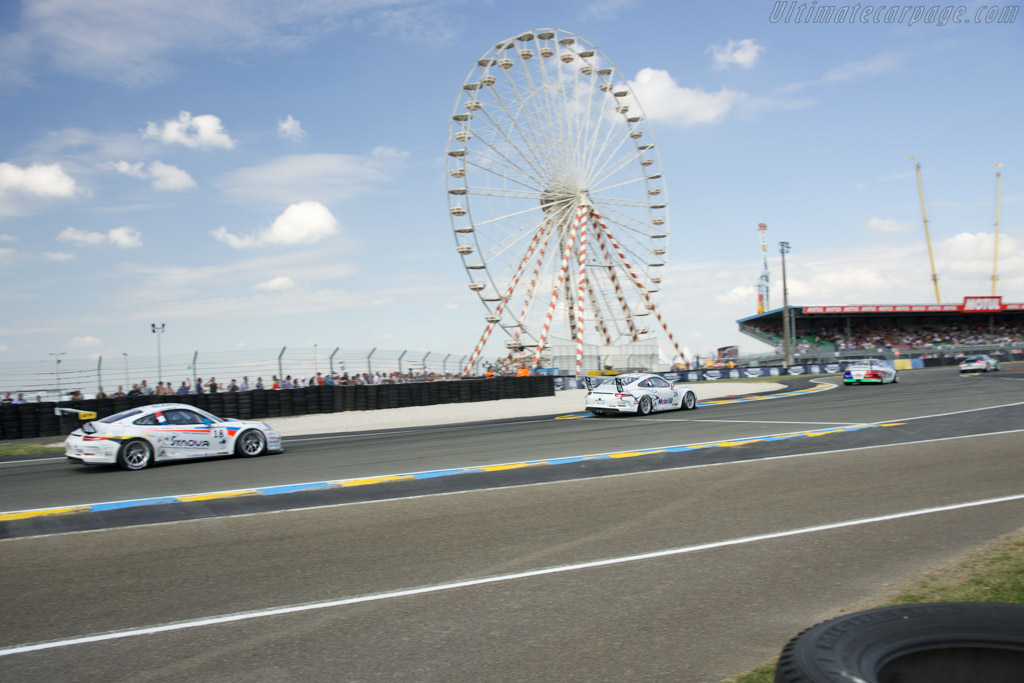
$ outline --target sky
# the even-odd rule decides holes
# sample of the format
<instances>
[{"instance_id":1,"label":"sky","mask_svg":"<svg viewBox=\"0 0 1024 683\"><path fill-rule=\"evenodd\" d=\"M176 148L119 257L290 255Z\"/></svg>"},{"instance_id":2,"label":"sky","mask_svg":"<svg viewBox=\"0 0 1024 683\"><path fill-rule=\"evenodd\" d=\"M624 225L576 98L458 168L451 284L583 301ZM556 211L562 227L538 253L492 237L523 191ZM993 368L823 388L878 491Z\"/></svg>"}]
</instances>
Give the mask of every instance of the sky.
<instances>
[{"instance_id":1,"label":"sky","mask_svg":"<svg viewBox=\"0 0 1024 683\"><path fill-rule=\"evenodd\" d=\"M919 163L942 302L991 293L998 171L1002 173L998 292L1006 301L1024 302L1024 21L1009 4L901 5L889 8L825 2L584 0L507 2L444 0L11 0L0 9L0 364L40 361L57 352L76 359L155 354L151 323L164 324L163 353L313 347L469 354L482 336L485 312L455 249L445 185L449 122L466 76L496 43L538 28L562 28L598 47L627 79L657 141L669 203L669 245L658 304L668 329L691 354L738 343L745 354L769 349L737 331L736 320L754 314L762 256L757 224L766 222L772 308L782 305L779 241L791 244L786 263L791 305L930 303L935 301L914 168ZM802 21L808 9L834 8L831 21ZM504 337L495 334L484 353L492 357L504 352Z\"/></svg>"}]
</instances>

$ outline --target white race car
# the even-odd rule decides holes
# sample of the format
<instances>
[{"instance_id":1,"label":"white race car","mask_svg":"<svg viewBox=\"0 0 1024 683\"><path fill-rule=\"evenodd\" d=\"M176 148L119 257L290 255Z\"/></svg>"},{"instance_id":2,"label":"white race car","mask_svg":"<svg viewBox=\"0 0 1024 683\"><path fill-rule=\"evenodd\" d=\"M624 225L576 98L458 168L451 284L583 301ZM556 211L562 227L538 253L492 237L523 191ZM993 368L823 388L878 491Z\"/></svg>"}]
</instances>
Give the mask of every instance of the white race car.
<instances>
[{"instance_id":1,"label":"white race car","mask_svg":"<svg viewBox=\"0 0 1024 683\"><path fill-rule=\"evenodd\" d=\"M899 374L891 365L884 361L876 359L868 359L855 362L848 366L844 373L843 381L846 386L863 383L868 384L874 384L895 383L899 381Z\"/></svg>"},{"instance_id":2,"label":"white race car","mask_svg":"<svg viewBox=\"0 0 1024 683\"><path fill-rule=\"evenodd\" d=\"M227 455L254 456L283 451L280 433L263 422L220 418L191 405L171 403L139 407L86 423L71 433L65 441L65 452L70 462L82 464L116 464L125 470L140 470L155 462Z\"/></svg>"},{"instance_id":3,"label":"white race car","mask_svg":"<svg viewBox=\"0 0 1024 683\"><path fill-rule=\"evenodd\" d=\"M959 369L961 373L970 372L978 372L999 371L999 363L995 358L985 355L966 356L959 364Z\"/></svg>"},{"instance_id":4,"label":"white race car","mask_svg":"<svg viewBox=\"0 0 1024 683\"><path fill-rule=\"evenodd\" d=\"M585 399L585 410L597 415L620 413L632 413L647 415L653 412L678 409L691 410L697 407L697 399L694 390L687 385L674 385L658 375L648 374L624 374L611 377L587 376L584 380L588 390Z\"/></svg>"}]
</instances>

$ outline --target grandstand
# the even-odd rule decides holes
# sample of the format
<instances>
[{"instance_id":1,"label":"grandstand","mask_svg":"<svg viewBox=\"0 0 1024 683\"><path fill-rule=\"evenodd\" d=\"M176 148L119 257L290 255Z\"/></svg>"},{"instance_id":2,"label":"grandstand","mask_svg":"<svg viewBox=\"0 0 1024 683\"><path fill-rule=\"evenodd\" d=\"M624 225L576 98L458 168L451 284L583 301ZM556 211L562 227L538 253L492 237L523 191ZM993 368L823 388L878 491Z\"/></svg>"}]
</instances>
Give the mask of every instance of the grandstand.
<instances>
[{"instance_id":1,"label":"grandstand","mask_svg":"<svg viewBox=\"0 0 1024 683\"><path fill-rule=\"evenodd\" d=\"M791 341L794 358L822 361L871 355L891 358L952 357L966 353L988 353L1019 359L1024 351L1024 303L1004 303L1001 296L964 297L963 303L930 304L811 306L789 308L792 334ZM773 347L782 346L783 309L779 308L736 321L741 332Z\"/></svg>"}]
</instances>

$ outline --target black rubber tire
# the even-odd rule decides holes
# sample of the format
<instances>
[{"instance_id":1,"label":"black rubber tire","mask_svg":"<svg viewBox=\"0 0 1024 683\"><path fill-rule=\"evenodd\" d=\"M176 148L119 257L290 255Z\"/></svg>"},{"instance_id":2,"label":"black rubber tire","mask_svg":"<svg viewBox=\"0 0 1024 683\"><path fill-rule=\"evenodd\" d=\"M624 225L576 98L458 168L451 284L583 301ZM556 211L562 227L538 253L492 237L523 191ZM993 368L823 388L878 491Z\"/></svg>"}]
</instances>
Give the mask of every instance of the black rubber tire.
<instances>
[{"instance_id":1,"label":"black rubber tire","mask_svg":"<svg viewBox=\"0 0 1024 683\"><path fill-rule=\"evenodd\" d=\"M122 444L118 452L117 459L117 463L120 468L125 470L134 471L142 470L152 464L153 460L153 450L151 445L146 441L142 439L131 439Z\"/></svg>"},{"instance_id":2,"label":"black rubber tire","mask_svg":"<svg viewBox=\"0 0 1024 683\"><path fill-rule=\"evenodd\" d=\"M775 683L825 683L859 681L866 683L960 683L966 681L984 681L988 683L1011 683L1021 680L1020 674L1024 669L1024 605L996 603L932 603L886 607L849 614L813 626L790 640L782 650L774 677Z\"/></svg>"},{"instance_id":3,"label":"black rubber tire","mask_svg":"<svg viewBox=\"0 0 1024 683\"><path fill-rule=\"evenodd\" d=\"M652 411L652 401L650 397L646 395L641 397L638 407L637 411L639 415L649 415Z\"/></svg>"},{"instance_id":4,"label":"black rubber tire","mask_svg":"<svg viewBox=\"0 0 1024 683\"><path fill-rule=\"evenodd\" d=\"M898 383L899 381L899 376L898 372L894 375L893 382L894 383Z\"/></svg>"},{"instance_id":5,"label":"black rubber tire","mask_svg":"<svg viewBox=\"0 0 1024 683\"><path fill-rule=\"evenodd\" d=\"M236 439L235 448L236 455L243 457L257 457L266 454L267 450L267 441L265 435L257 429L249 429L244 432Z\"/></svg>"},{"instance_id":6,"label":"black rubber tire","mask_svg":"<svg viewBox=\"0 0 1024 683\"><path fill-rule=\"evenodd\" d=\"M684 394L680 404L680 410L693 410L697 408L697 400L695 394L692 392L687 391Z\"/></svg>"}]
</instances>

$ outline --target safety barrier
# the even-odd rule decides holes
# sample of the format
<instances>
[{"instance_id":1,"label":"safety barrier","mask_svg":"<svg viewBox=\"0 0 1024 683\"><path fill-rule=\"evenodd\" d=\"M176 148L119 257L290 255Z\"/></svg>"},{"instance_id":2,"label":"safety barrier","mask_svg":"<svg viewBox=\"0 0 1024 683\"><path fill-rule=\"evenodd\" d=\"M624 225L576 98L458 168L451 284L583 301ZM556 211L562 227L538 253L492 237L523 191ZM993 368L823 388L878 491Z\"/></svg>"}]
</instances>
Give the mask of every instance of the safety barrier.
<instances>
[{"instance_id":1,"label":"safety barrier","mask_svg":"<svg viewBox=\"0 0 1024 683\"><path fill-rule=\"evenodd\" d=\"M511 398L528 398L554 395L554 378L547 376L499 377L484 379L393 384L309 387L287 390L260 390L177 396L137 396L62 402L60 406L94 412L101 418L136 407L161 403L183 403L196 406L215 415L243 419L256 419L351 411L358 411L454 403L478 402ZM56 416L54 402L0 405L0 440L57 436L68 433L77 426L77 419L71 415Z\"/></svg>"}]
</instances>

